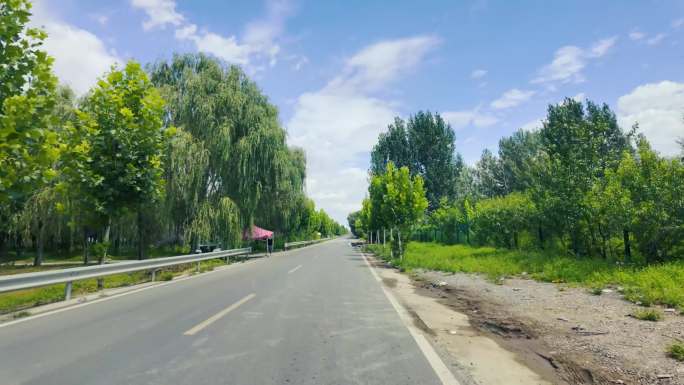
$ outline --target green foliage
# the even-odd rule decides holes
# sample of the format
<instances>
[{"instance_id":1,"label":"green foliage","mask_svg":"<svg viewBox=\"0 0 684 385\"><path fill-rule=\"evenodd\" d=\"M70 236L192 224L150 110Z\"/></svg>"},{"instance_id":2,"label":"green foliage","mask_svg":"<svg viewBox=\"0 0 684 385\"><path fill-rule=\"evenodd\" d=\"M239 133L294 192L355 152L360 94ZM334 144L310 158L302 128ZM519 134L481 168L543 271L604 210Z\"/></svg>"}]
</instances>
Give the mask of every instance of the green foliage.
<instances>
[{"instance_id":1,"label":"green foliage","mask_svg":"<svg viewBox=\"0 0 684 385\"><path fill-rule=\"evenodd\" d=\"M137 208L141 205L156 201L163 194L162 163L162 151L165 145L165 135L162 124L164 101L148 79L139 64L130 61L122 71L113 69L105 78L101 79L85 100L81 111L77 111L78 123L69 129L69 144L72 149L66 161L71 178L69 185L83 202L85 207L92 207L98 214L107 219L121 215L124 210Z\"/></svg>"},{"instance_id":2,"label":"green foliage","mask_svg":"<svg viewBox=\"0 0 684 385\"><path fill-rule=\"evenodd\" d=\"M169 281L173 280L174 276L175 275L171 272L168 271L164 272L160 275L160 280L163 281Z\"/></svg>"},{"instance_id":3,"label":"green foliage","mask_svg":"<svg viewBox=\"0 0 684 385\"><path fill-rule=\"evenodd\" d=\"M655 309L641 309L634 312L633 317L637 319L642 320L656 322L662 320L663 316L661 312Z\"/></svg>"},{"instance_id":4,"label":"green foliage","mask_svg":"<svg viewBox=\"0 0 684 385\"><path fill-rule=\"evenodd\" d=\"M520 276L525 272L525 276L542 281L578 285L589 288L602 288L608 286L622 286L625 299L648 306L657 304L684 309L684 288L681 284L684 280L684 262L678 261L643 267L627 267L608 262L599 258L577 258L556 253L499 249L491 247L476 247L461 245L441 245L432 243L410 242L407 247L405 255L399 265L407 270L416 269L426 269L450 272L481 273L494 281L502 277Z\"/></svg>"},{"instance_id":5,"label":"green foliage","mask_svg":"<svg viewBox=\"0 0 684 385\"><path fill-rule=\"evenodd\" d=\"M683 362L684 362L684 343L674 343L668 347L667 352L670 357L678 361Z\"/></svg>"},{"instance_id":6,"label":"green foliage","mask_svg":"<svg viewBox=\"0 0 684 385\"><path fill-rule=\"evenodd\" d=\"M520 245L520 235L525 231L530 231L534 225L534 219L536 216L536 209L534 204L528 195L519 192L515 192L504 196L487 199L477 202L475 209L475 215L473 227L478 239L481 244L492 244L499 247L518 248Z\"/></svg>"},{"instance_id":7,"label":"green foliage","mask_svg":"<svg viewBox=\"0 0 684 385\"><path fill-rule=\"evenodd\" d=\"M428 205L422 178L418 175L411 177L408 167L396 168L393 163L389 162L384 173L372 176L369 192L370 198L365 200L361 212L362 222L366 231L375 231L389 228L397 231L397 238L395 243L393 236L391 240L398 255L402 255L402 233L405 239L409 239L414 226L423 216Z\"/></svg>"},{"instance_id":8,"label":"green foliage","mask_svg":"<svg viewBox=\"0 0 684 385\"><path fill-rule=\"evenodd\" d=\"M59 153L59 138L51 128L54 108L56 79L51 72L52 59L40 48L47 35L39 29L27 27L31 5L27 0L6 0L0 8L0 80L0 228L7 223L6 217L22 206L27 196L54 177L55 173L51 167Z\"/></svg>"},{"instance_id":9,"label":"green foliage","mask_svg":"<svg viewBox=\"0 0 684 385\"><path fill-rule=\"evenodd\" d=\"M411 176L420 176L424 183L430 210L436 208L441 198L453 198L455 194L455 182L462 166L462 159L455 154L455 133L448 123L443 120L440 115L420 111L405 122L397 116L393 124L389 125L387 133L382 133L371 154L371 173L377 175L384 173L389 162L393 163L397 168L408 167Z\"/></svg>"}]
</instances>

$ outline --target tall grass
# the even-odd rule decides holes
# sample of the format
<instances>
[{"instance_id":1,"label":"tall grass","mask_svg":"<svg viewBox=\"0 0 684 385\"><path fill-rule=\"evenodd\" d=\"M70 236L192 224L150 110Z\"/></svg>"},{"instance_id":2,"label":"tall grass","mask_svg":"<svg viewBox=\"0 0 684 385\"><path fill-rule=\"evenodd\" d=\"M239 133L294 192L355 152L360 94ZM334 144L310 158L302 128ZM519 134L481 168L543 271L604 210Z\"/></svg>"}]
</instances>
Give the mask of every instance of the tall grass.
<instances>
[{"instance_id":1,"label":"tall grass","mask_svg":"<svg viewBox=\"0 0 684 385\"><path fill-rule=\"evenodd\" d=\"M572 284L593 288L612 286L621 287L626 299L646 305L659 304L676 307L684 311L684 262L671 262L643 267L623 266L600 259L592 258L577 258L534 251L522 251L460 245L444 245L433 243L410 242L407 247L403 260L394 263L405 269L425 269L452 272L481 273L492 279L509 276L519 276L523 274L539 281ZM378 245L370 245L368 249L387 259L389 254Z\"/></svg>"}]
</instances>

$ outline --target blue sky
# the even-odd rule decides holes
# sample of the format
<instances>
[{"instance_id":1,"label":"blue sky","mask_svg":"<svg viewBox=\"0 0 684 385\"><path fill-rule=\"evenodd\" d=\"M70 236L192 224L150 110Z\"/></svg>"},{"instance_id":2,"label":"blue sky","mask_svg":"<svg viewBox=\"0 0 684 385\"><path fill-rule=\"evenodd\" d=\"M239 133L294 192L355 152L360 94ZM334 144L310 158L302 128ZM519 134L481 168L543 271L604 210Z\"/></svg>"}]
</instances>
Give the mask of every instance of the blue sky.
<instances>
[{"instance_id":1,"label":"blue sky","mask_svg":"<svg viewBox=\"0 0 684 385\"><path fill-rule=\"evenodd\" d=\"M674 138L684 136L684 1L421 1L348 1L340 2L293 0L239 1L124 0L116 1L53 0L36 3L34 23L45 27L50 36L45 47L55 58L55 70L61 80L83 94L110 65L132 59L145 63L169 59L173 52L204 52L242 66L279 108L281 122L288 131L288 143L305 148L308 159L307 193L321 206L342 222L348 212L358 208L365 193L369 150L394 116L405 117L421 109L441 112L456 130L458 151L473 165L485 147L495 151L498 139L519 128L534 129L545 114L547 105L571 97L609 103L626 129L636 122L661 153L673 156L678 150Z\"/></svg>"}]
</instances>

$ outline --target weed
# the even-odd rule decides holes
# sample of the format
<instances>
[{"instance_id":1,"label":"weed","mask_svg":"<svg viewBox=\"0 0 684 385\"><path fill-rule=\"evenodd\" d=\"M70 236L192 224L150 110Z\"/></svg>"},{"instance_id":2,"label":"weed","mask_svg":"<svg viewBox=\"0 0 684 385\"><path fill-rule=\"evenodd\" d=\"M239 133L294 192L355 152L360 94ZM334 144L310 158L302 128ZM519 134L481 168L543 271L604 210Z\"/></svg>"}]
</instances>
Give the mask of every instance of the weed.
<instances>
[{"instance_id":1,"label":"weed","mask_svg":"<svg viewBox=\"0 0 684 385\"><path fill-rule=\"evenodd\" d=\"M603 289L600 287L594 287L589 290L589 291L591 294L599 296L600 295L603 293Z\"/></svg>"},{"instance_id":2,"label":"weed","mask_svg":"<svg viewBox=\"0 0 684 385\"><path fill-rule=\"evenodd\" d=\"M21 311L12 315L13 318L16 319L23 318L27 317L31 315L31 313L27 311Z\"/></svg>"},{"instance_id":3,"label":"weed","mask_svg":"<svg viewBox=\"0 0 684 385\"><path fill-rule=\"evenodd\" d=\"M642 309L644 310L639 310L635 312L634 311L633 317L640 320L650 321L655 322L659 321L663 319L662 313L655 309Z\"/></svg>"},{"instance_id":4,"label":"weed","mask_svg":"<svg viewBox=\"0 0 684 385\"><path fill-rule=\"evenodd\" d=\"M174 276L174 275L172 272L166 271L160 275L160 280L163 281L169 281L173 280Z\"/></svg>"},{"instance_id":5,"label":"weed","mask_svg":"<svg viewBox=\"0 0 684 385\"><path fill-rule=\"evenodd\" d=\"M684 343L677 343L670 345L667 351L669 356L674 359L678 361L684 362Z\"/></svg>"}]
</instances>

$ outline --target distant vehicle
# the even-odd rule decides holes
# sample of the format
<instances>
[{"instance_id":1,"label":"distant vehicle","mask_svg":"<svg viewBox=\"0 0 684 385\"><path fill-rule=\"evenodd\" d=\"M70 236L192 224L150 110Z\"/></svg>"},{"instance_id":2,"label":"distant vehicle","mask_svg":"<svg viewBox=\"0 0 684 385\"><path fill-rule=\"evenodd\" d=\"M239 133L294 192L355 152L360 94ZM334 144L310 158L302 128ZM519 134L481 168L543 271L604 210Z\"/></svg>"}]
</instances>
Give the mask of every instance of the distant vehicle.
<instances>
[{"instance_id":1,"label":"distant vehicle","mask_svg":"<svg viewBox=\"0 0 684 385\"><path fill-rule=\"evenodd\" d=\"M198 245L198 247L195 251L195 253L203 253L220 251L222 250L219 243L208 243L206 244L202 244Z\"/></svg>"}]
</instances>

